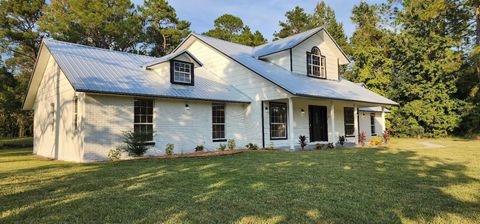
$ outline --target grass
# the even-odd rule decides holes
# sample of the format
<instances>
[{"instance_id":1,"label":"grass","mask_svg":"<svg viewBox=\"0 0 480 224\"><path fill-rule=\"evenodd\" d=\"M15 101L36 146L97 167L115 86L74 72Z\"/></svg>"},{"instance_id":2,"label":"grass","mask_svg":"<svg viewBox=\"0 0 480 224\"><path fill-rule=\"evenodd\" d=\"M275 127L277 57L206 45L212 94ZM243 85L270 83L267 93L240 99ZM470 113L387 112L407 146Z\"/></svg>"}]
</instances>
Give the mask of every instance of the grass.
<instances>
[{"instance_id":1,"label":"grass","mask_svg":"<svg viewBox=\"0 0 480 224\"><path fill-rule=\"evenodd\" d=\"M394 139L388 147L304 152L248 152L229 156L194 158L159 159L82 164L45 160L32 156L30 148L0 150L0 223L117 223L121 222L150 223L353 223L480 223L480 140L450 139L436 140ZM446 146L443 148L424 148L418 141L426 141Z\"/></svg>"},{"instance_id":2,"label":"grass","mask_svg":"<svg viewBox=\"0 0 480 224\"><path fill-rule=\"evenodd\" d=\"M17 148L32 147L33 143L33 138L31 137L23 137L21 138L0 138L0 149L5 148Z\"/></svg>"}]
</instances>

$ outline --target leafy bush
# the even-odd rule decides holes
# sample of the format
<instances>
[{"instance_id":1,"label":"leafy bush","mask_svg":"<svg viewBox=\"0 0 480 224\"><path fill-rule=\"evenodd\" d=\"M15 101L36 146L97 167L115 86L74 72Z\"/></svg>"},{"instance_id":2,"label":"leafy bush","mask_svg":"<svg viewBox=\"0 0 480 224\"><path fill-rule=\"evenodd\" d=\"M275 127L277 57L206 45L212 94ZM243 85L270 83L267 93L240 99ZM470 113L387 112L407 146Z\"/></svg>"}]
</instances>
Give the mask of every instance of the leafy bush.
<instances>
[{"instance_id":1,"label":"leafy bush","mask_svg":"<svg viewBox=\"0 0 480 224\"><path fill-rule=\"evenodd\" d=\"M142 156L148 149L147 143L150 137L151 136L145 133L140 133L132 131L128 131L123 133L123 142L126 144L125 149L130 155L135 156Z\"/></svg>"},{"instance_id":2,"label":"leafy bush","mask_svg":"<svg viewBox=\"0 0 480 224\"><path fill-rule=\"evenodd\" d=\"M389 131L387 130L386 129L383 133L383 140L386 145L389 141L391 135Z\"/></svg>"},{"instance_id":3,"label":"leafy bush","mask_svg":"<svg viewBox=\"0 0 480 224\"><path fill-rule=\"evenodd\" d=\"M248 143L245 147L249 150L258 150L258 146L257 145L252 143Z\"/></svg>"},{"instance_id":4,"label":"leafy bush","mask_svg":"<svg viewBox=\"0 0 480 224\"><path fill-rule=\"evenodd\" d=\"M323 149L323 145L319 143L318 142L315 146L316 151L317 150L319 150Z\"/></svg>"},{"instance_id":5,"label":"leafy bush","mask_svg":"<svg viewBox=\"0 0 480 224\"><path fill-rule=\"evenodd\" d=\"M305 135L300 135L299 137L299 141L301 149L304 150L304 148L307 144L307 139Z\"/></svg>"},{"instance_id":6,"label":"leafy bush","mask_svg":"<svg viewBox=\"0 0 480 224\"><path fill-rule=\"evenodd\" d=\"M345 136L339 136L339 143L342 147L344 144L346 139Z\"/></svg>"},{"instance_id":7,"label":"leafy bush","mask_svg":"<svg viewBox=\"0 0 480 224\"><path fill-rule=\"evenodd\" d=\"M167 155L172 155L174 150L174 144L168 144L167 143L166 148L165 150Z\"/></svg>"},{"instance_id":8,"label":"leafy bush","mask_svg":"<svg viewBox=\"0 0 480 224\"><path fill-rule=\"evenodd\" d=\"M382 139L380 137L376 136L375 136L371 138L369 143L370 145L374 145L374 146L382 144Z\"/></svg>"},{"instance_id":9,"label":"leafy bush","mask_svg":"<svg viewBox=\"0 0 480 224\"><path fill-rule=\"evenodd\" d=\"M363 148L364 144L365 146L366 140L366 135L364 131L362 131L359 136L359 142Z\"/></svg>"},{"instance_id":10,"label":"leafy bush","mask_svg":"<svg viewBox=\"0 0 480 224\"><path fill-rule=\"evenodd\" d=\"M121 153L123 150L123 148L121 147L118 147L110 149L109 154L108 152L108 157L112 160L119 160L121 155Z\"/></svg>"},{"instance_id":11,"label":"leafy bush","mask_svg":"<svg viewBox=\"0 0 480 224\"><path fill-rule=\"evenodd\" d=\"M226 148L226 144L221 144L223 143L219 144L218 150L220 151L224 151Z\"/></svg>"},{"instance_id":12,"label":"leafy bush","mask_svg":"<svg viewBox=\"0 0 480 224\"><path fill-rule=\"evenodd\" d=\"M227 145L228 149L232 150L236 148L236 144L235 139L230 139L227 141Z\"/></svg>"},{"instance_id":13,"label":"leafy bush","mask_svg":"<svg viewBox=\"0 0 480 224\"><path fill-rule=\"evenodd\" d=\"M328 149L334 149L335 147L333 143L328 143L327 146Z\"/></svg>"},{"instance_id":14,"label":"leafy bush","mask_svg":"<svg viewBox=\"0 0 480 224\"><path fill-rule=\"evenodd\" d=\"M196 152L200 152L204 150L204 146L202 145L198 145L195 147L195 150Z\"/></svg>"}]
</instances>

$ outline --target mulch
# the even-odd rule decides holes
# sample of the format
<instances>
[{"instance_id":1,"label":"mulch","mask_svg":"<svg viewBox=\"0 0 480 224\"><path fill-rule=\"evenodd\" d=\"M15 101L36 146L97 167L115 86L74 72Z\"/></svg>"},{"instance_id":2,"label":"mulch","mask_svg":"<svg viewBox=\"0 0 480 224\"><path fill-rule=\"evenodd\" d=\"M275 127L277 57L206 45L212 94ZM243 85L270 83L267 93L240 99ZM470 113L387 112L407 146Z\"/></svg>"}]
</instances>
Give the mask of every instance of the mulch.
<instances>
[{"instance_id":1,"label":"mulch","mask_svg":"<svg viewBox=\"0 0 480 224\"><path fill-rule=\"evenodd\" d=\"M197 152L185 154L161 155L163 156L146 156L134 158L135 159L148 159L167 158L188 158L197 157L216 156L221 156L238 154L244 152L240 150L226 150L224 151L215 151L201 152Z\"/></svg>"}]
</instances>

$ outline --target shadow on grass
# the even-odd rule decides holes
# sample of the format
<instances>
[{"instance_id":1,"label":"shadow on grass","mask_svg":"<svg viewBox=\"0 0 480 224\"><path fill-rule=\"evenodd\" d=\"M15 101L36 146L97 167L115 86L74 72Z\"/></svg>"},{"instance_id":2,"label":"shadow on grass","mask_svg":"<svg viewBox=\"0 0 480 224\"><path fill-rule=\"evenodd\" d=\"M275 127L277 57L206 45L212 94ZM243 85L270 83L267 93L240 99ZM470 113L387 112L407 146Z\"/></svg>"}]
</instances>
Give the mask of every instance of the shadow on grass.
<instances>
[{"instance_id":1,"label":"shadow on grass","mask_svg":"<svg viewBox=\"0 0 480 224\"><path fill-rule=\"evenodd\" d=\"M251 152L233 156L163 160L128 161L112 163L80 164L62 163L49 165L50 160L41 165L9 172L0 172L0 203L0 222L89 222L164 222L168 223L189 222L197 223L214 222L226 223L239 222L265 222L269 223L284 222L295 223L302 222L371 223L398 223L405 219L416 221L429 221L453 214L468 220L479 220L480 201L478 197L473 201L464 201L444 192L442 188L455 185L479 184L479 180L465 175L466 166L429 157L420 157L413 151L390 152L382 149L346 149L324 152L303 152L299 153L277 152Z\"/></svg>"}]
</instances>

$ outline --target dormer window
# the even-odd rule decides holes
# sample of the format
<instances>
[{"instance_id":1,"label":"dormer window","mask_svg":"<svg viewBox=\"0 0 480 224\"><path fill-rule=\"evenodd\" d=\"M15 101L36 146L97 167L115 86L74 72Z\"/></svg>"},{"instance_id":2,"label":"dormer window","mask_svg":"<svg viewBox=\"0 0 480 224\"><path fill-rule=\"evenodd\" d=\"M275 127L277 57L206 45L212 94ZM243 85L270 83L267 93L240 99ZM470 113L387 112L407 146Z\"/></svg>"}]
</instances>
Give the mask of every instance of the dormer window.
<instances>
[{"instance_id":1,"label":"dormer window","mask_svg":"<svg viewBox=\"0 0 480 224\"><path fill-rule=\"evenodd\" d=\"M173 60L171 60L171 83L175 84L190 85L194 85L194 64L189 62Z\"/></svg>"},{"instance_id":2,"label":"dormer window","mask_svg":"<svg viewBox=\"0 0 480 224\"><path fill-rule=\"evenodd\" d=\"M322 55L319 48L317 47L312 47L311 52L307 52L307 75L312 77L326 79L326 60L325 56Z\"/></svg>"}]
</instances>

